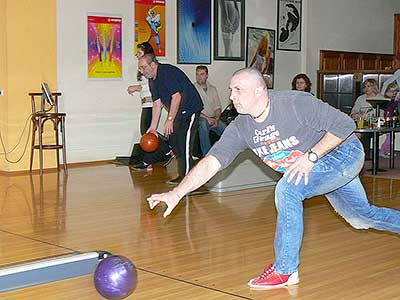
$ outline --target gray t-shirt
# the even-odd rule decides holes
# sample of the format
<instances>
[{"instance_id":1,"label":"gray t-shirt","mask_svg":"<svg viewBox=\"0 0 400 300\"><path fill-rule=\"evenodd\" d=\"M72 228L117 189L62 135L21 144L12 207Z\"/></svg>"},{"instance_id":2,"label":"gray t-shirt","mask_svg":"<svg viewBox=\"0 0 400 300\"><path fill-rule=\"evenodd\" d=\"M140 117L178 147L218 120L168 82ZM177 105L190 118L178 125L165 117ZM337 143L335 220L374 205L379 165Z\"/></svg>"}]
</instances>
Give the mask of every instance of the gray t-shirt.
<instances>
[{"instance_id":1,"label":"gray t-shirt","mask_svg":"<svg viewBox=\"0 0 400 300\"><path fill-rule=\"evenodd\" d=\"M285 172L287 167L299 156L305 153L321 140L324 135L328 132L348 142L358 139L354 134L355 122L347 115L315 97L309 93L294 91L287 91L275 92L269 91L270 107L269 115L263 123L257 123L250 115L239 115L225 130L220 139L210 150L208 154L217 158L223 168L229 165L234 158L242 151L249 147L266 165L279 172Z\"/></svg>"}]
</instances>

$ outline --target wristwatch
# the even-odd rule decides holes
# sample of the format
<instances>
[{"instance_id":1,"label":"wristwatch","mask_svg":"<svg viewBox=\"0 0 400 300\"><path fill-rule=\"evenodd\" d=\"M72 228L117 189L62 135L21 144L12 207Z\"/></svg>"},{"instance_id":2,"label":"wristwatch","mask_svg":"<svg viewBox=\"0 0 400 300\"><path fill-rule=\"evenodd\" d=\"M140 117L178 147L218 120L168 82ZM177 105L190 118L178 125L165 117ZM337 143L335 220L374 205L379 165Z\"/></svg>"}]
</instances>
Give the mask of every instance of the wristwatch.
<instances>
[{"instance_id":1,"label":"wristwatch","mask_svg":"<svg viewBox=\"0 0 400 300\"><path fill-rule=\"evenodd\" d=\"M307 152L308 156L308 160L311 162L316 163L319 159L318 155L313 151L311 149Z\"/></svg>"}]
</instances>

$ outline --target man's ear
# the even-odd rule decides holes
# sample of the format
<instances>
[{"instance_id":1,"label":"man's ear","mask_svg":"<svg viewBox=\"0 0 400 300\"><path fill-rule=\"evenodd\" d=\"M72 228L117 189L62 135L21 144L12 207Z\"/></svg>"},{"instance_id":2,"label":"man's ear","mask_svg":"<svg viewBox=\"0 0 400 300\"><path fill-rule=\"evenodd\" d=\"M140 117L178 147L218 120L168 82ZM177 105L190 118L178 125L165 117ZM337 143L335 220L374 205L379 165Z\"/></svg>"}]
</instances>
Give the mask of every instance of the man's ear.
<instances>
[{"instance_id":1,"label":"man's ear","mask_svg":"<svg viewBox=\"0 0 400 300\"><path fill-rule=\"evenodd\" d=\"M258 96L260 96L262 89L263 88L259 87L257 89L256 87L255 94Z\"/></svg>"}]
</instances>

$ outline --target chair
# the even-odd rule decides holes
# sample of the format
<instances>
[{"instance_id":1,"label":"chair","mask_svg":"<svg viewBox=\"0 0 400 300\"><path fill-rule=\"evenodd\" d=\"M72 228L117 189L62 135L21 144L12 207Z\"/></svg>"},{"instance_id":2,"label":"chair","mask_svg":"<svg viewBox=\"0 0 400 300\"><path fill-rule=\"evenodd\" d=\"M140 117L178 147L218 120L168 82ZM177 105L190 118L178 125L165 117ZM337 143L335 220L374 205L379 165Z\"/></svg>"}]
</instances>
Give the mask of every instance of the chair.
<instances>
[{"instance_id":1,"label":"chair","mask_svg":"<svg viewBox=\"0 0 400 300\"><path fill-rule=\"evenodd\" d=\"M60 169L59 150L62 149L63 159L63 165L65 174L67 174L66 152L65 135L65 120L66 114L58 112L58 99L61 94L60 92L51 93L54 99L52 99L53 102L49 109L46 110L45 91L38 93L28 93L31 98L32 112L31 122L32 120L32 141L31 146L30 169L32 173L32 168L34 156L34 150L39 150L39 157L40 175L43 175L43 150L56 150L57 160L57 168ZM55 135L55 143L43 144L43 138L44 126L47 121L51 121L52 123ZM40 110L37 109L36 103L37 99L40 99ZM36 142L36 133L38 133L38 145ZM59 133L61 133L62 142L59 141Z\"/></svg>"}]
</instances>

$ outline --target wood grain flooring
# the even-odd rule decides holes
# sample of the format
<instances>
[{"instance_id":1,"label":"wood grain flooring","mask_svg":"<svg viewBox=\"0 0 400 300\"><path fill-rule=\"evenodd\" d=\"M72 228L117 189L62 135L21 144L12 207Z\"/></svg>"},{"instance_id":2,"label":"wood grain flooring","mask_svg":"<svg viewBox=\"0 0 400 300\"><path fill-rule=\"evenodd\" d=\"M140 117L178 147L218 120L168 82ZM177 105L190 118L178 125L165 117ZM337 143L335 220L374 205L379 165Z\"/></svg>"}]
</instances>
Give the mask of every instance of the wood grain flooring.
<instances>
[{"instance_id":1,"label":"wood grain flooring","mask_svg":"<svg viewBox=\"0 0 400 300\"><path fill-rule=\"evenodd\" d=\"M273 244L276 219L273 187L191 196L184 199L169 218L162 219L163 206L150 211L145 200L151 193L166 191L171 188L164 181L174 175L171 170L158 166L151 172L132 171L127 166L103 165L70 168L67 179L62 173L45 173L42 179L39 175L0 176L0 265L20 262L78 251L85 252L103 250L126 256L132 260L138 269L138 287L128 299L143 300L212 299L325 300L385 300L400 299L400 240L398 235L372 230L355 230L342 220L332 209L324 197L316 197L305 202L305 233L301 255L300 284L292 287L268 291L253 291L247 288L247 281L261 272L265 264L273 262ZM0 294L0 299L42 299L102 299L93 286L93 277L88 275ZM377 205L400 209L400 180L366 177L362 179L371 202Z\"/></svg>"}]
</instances>

